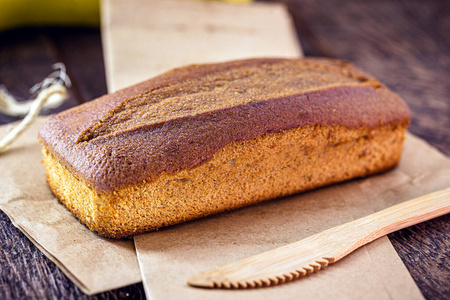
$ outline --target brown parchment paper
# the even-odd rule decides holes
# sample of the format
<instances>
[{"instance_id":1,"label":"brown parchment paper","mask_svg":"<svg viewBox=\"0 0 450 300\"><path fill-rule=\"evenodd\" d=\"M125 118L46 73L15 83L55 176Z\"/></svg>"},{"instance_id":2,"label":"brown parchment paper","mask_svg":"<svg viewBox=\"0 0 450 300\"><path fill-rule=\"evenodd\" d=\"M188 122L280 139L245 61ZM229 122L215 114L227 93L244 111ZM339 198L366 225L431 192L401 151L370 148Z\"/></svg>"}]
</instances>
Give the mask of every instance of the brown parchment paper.
<instances>
[{"instance_id":1,"label":"brown parchment paper","mask_svg":"<svg viewBox=\"0 0 450 300\"><path fill-rule=\"evenodd\" d=\"M285 6L271 3L229 4L216 1L198 1L148 0L109 0L102 2L102 34L108 89L111 92L154 76L174 68L189 64L214 62L253 57L263 57L276 55L282 57L301 57L302 53L291 19Z\"/></svg>"},{"instance_id":2,"label":"brown parchment paper","mask_svg":"<svg viewBox=\"0 0 450 300\"><path fill-rule=\"evenodd\" d=\"M323 188L310 192L265 202L249 207L172 227L153 233L135 237L135 242L146 292L150 299L262 299L423 299L422 295L386 236L368 245L361 248L342 260L319 272L290 283L273 287L248 290L210 290L189 287L186 283L187 278L196 273L291 243L324 230L366 215L403 201L447 187L450 182L450 160L418 138L408 134L400 164L395 170L368 178L356 180Z\"/></svg>"},{"instance_id":3,"label":"brown parchment paper","mask_svg":"<svg viewBox=\"0 0 450 300\"><path fill-rule=\"evenodd\" d=\"M13 145L9 151L0 155L0 209L6 213L14 224L84 292L88 294L93 294L140 282L141 279L133 242L129 240L111 240L102 238L88 230L85 226L78 222L64 206L58 203L56 199L51 193L46 182L44 167L41 162L42 156L37 138L38 129L47 118L42 116L26 130ZM0 126L0 136L5 136L7 130L11 129L12 125Z\"/></svg>"}]
</instances>

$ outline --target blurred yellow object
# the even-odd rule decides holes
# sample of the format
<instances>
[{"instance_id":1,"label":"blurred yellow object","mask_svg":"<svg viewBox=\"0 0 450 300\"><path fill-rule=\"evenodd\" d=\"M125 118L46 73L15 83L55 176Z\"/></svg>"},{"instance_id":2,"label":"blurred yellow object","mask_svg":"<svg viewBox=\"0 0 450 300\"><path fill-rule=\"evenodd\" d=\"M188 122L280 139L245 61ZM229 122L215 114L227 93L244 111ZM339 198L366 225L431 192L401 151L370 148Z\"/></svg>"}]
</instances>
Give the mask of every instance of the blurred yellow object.
<instances>
[{"instance_id":1,"label":"blurred yellow object","mask_svg":"<svg viewBox=\"0 0 450 300\"><path fill-rule=\"evenodd\" d=\"M100 0L0 0L0 31L3 30L27 26L89 26L98 27L100 23ZM253 0L220 0L224 2L235 3L248 3ZM204 1L211 1L209 0L201 0Z\"/></svg>"},{"instance_id":2,"label":"blurred yellow object","mask_svg":"<svg viewBox=\"0 0 450 300\"><path fill-rule=\"evenodd\" d=\"M99 26L100 22L100 9L99 0L0 0L0 30L11 29L11 28L27 26L51 26L70 25L93 26Z\"/></svg>"},{"instance_id":3,"label":"blurred yellow object","mask_svg":"<svg viewBox=\"0 0 450 300\"><path fill-rule=\"evenodd\" d=\"M249 3L253 1L254 0L217 0L219 1L231 3ZM199 0L202 1L218 1L216 0Z\"/></svg>"}]
</instances>

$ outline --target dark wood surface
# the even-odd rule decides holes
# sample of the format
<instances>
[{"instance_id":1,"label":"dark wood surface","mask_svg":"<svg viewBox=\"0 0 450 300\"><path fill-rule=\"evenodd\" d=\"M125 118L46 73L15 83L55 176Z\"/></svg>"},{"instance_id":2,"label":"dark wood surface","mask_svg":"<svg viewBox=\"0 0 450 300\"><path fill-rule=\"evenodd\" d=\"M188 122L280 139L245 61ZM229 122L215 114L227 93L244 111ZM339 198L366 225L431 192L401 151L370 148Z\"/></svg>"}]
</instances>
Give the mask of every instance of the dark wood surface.
<instances>
[{"instance_id":1,"label":"dark wood surface","mask_svg":"<svg viewBox=\"0 0 450 300\"><path fill-rule=\"evenodd\" d=\"M424 139L444 153L450 156L450 1L327 1L304 0L300 1L285 1L292 15L306 55L335 57L352 61L373 74L402 96L411 107L413 120L409 130ZM106 93L105 75L99 30L82 28L17 29L0 33L0 83L6 86L13 95L25 99L29 98L28 89L51 72L51 64L61 61L65 63L73 83L70 93L70 98L61 108L43 113L52 113L87 101ZM85 295L17 229L13 226L5 214L0 211L0 299L34 298L39 299L136 299L145 298L143 287L139 284L89 297ZM450 216L447 215L389 235L390 240L426 299L449 299L450 291ZM17 119L0 115L0 124L8 123Z\"/></svg>"}]
</instances>

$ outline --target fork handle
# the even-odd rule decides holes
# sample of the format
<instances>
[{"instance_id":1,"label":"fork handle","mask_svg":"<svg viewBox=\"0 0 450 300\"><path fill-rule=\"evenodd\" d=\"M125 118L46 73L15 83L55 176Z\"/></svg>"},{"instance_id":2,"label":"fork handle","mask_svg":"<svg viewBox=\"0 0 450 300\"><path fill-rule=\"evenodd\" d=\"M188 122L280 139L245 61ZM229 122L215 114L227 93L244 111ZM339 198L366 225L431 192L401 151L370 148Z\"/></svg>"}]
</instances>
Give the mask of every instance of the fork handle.
<instances>
[{"instance_id":1,"label":"fork handle","mask_svg":"<svg viewBox=\"0 0 450 300\"><path fill-rule=\"evenodd\" d=\"M343 233L344 231L358 238L350 242L349 251L333 257L332 262L335 262L354 250L376 239L393 232L431 219L440 216L444 215L450 212L450 187L445 189L412 199L390 207L367 216L336 227L329 230Z\"/></svg>"}]
</instances>

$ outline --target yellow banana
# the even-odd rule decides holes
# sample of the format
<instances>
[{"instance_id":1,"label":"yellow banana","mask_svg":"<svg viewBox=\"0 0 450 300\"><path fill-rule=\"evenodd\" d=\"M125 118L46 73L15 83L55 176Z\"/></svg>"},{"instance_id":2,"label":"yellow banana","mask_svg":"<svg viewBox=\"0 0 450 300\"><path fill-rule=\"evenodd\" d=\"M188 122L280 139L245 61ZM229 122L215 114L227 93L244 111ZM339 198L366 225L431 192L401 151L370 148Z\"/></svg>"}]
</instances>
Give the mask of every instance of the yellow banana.
<instances>
[{"instance_id":1,"label":"yellow banana","mask_svg":"<svg viewBox=\"0 0 450 300\"><path fill-rule=\"evenodd\" d=\"M30 26L91 26L98 27L100 23L100 5L99 0L0 0L0 31L17 27ZM253 0L221 0L225 2L236 3L247 3Z\"/></svg>"},{"instance_id":2,"label":"yellow banana","mask_svg":"<svg viewBox=\"0 0 450 300\"><path fill-rule=\"evenodd\" d=\"M98 26L100 19L99 0L0 0L0 30L2 30L25 26L64 25L77 25Z\"/></svg>"}]
</instances>

